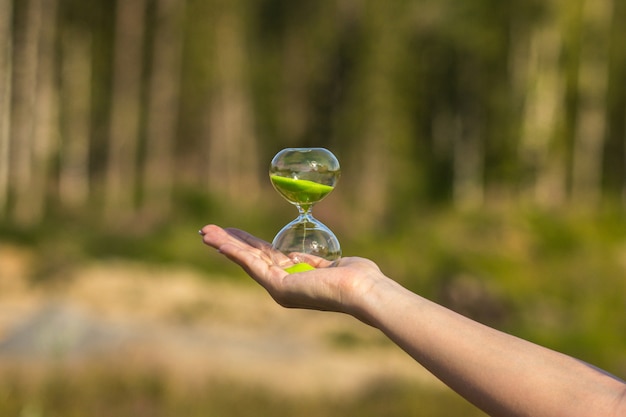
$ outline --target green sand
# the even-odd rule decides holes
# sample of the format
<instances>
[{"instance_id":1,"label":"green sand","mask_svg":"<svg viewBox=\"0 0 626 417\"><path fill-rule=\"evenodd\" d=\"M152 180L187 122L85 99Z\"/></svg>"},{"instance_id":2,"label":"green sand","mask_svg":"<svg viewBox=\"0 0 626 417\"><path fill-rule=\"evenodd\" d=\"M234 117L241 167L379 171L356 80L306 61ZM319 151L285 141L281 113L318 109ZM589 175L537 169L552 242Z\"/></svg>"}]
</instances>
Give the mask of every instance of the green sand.
<instances>
[{"instance_id":1,"label":"green sand","mask_svg":"<svg viewBox=\"0 0 626 417\"><path fill-rule=\"evenodd\" d=\"M277 175L271 175L270 178L275 188L289 200L289 201L300 204L315 203L323 198L332 191L334 187L307 180L295 179L290 178Z\"/></svg>"},{"instance_id":2,"label":"green sand","mask_svg":"<svg viewBox=\"0 0 626 417\"><path fill-rule=\"evenodd\" d=\"M303 272L308 271L316 269L315 268L308 264L304 263L299 263L285 269L285 271L291 274L294 273Z\"/></svg>"}]
</instances>

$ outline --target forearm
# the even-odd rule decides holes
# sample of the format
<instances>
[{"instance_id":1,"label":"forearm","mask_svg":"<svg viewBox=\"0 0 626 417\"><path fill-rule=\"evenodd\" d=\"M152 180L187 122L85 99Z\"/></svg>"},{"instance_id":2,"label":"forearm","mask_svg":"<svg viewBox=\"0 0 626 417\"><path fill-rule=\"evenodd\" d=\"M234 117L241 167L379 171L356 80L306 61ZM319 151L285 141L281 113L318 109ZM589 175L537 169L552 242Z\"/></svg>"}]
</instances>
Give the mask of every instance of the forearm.
<instances>
[{"instance_id":1,"label":"forearm","mask_svg":"<svg viewBox=\"0 0 626 417\"><path fill-rule=\"evenodd\" d=\"M492 415L505 416L610 416L618 412L620 394L624 394L624 385L612 378L577 360L480 324L414 294L390 280L383 280L365 296L359 311L361 318L382 331L421 364L449 386L470 401Z\"/></svg>"}]
</instances>

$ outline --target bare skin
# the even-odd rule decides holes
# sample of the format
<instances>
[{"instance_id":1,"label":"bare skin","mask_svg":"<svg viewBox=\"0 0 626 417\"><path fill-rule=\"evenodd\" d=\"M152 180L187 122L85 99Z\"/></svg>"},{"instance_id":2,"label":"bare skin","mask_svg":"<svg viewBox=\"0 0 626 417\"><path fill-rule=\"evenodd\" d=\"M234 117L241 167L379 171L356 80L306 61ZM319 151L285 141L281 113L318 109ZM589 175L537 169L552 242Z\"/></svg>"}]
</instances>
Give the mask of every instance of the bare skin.
<instances>
[{"instance_id":1,"label":"bare skin","mask_svg":"<svg viewBox=\"0 0 626 417\"><path fill-rule=\"evenodd\" d=\"M384 275L375 263L364 258L347 257L333 263L325 260L300 254L289 257L273 252L268 243L240 230L209 225L200 230L203 241L240 266L282 306L346 313L380 330L434 375L473 404L492 416L573 417L626 417L626 382L579 360L480 324L411 292ZM307 262L318 269L289 275L284 268L298 262Z\"/></svg>"}]
</instances>

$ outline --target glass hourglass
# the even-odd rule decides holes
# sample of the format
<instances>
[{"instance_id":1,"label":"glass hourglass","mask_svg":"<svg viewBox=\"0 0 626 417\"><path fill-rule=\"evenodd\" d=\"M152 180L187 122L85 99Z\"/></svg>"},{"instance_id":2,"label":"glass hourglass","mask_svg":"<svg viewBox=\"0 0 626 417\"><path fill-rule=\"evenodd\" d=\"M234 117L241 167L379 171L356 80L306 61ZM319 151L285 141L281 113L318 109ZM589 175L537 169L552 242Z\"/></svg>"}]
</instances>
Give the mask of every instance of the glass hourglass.
<instances>
[{"instance_id":1,"label":"glass hourglass","mask_svg":"<svg viewBox=\"0 0 626 417\"><path fill-rule=\"evenodd\" d=\"M279 251L285 254L301 253L314 255L332 261L341 257L341 251L339 241L331 230L312 216L312 207L328 195L334 188L340 176L340 166L338 160L329 150L322 148L286 148L277 153L271 161L269 172L271 182L276 190L289 202L297 207L299 214L297 218L283 227L273 239L272 246Z\"/></svg>"}]
</instances>

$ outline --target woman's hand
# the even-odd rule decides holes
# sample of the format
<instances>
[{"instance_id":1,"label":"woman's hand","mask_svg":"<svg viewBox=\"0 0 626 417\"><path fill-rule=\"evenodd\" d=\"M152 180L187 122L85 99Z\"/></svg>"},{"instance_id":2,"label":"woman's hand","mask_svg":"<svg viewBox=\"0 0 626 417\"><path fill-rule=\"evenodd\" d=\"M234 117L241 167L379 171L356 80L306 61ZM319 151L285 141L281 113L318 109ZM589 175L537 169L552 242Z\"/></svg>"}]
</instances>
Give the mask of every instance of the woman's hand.
<instances>
[{"instance_id":1,"label":"woman's hand","mask_svg":"<svg viewBox=\"0 0 626 417\"><path fill-rule=\"evenodd\" d=\"M310 309L348 313L366 321L363 317L359 317L361 311L360 304L372 287L385 278L376 264L369 260L355 257L342 258L333 262L314 256L303 254L295 254L287 256L273 249L270 244L243 231L236 229L223 229L214 225L207 225L200 230L204 243L215 248L222 254L239 265L256 281L265 288L275 301L284 307ZM284 269L300 262L306 262L317 269L309 271L290 274Z\"/></svg>"}]
</instances>

